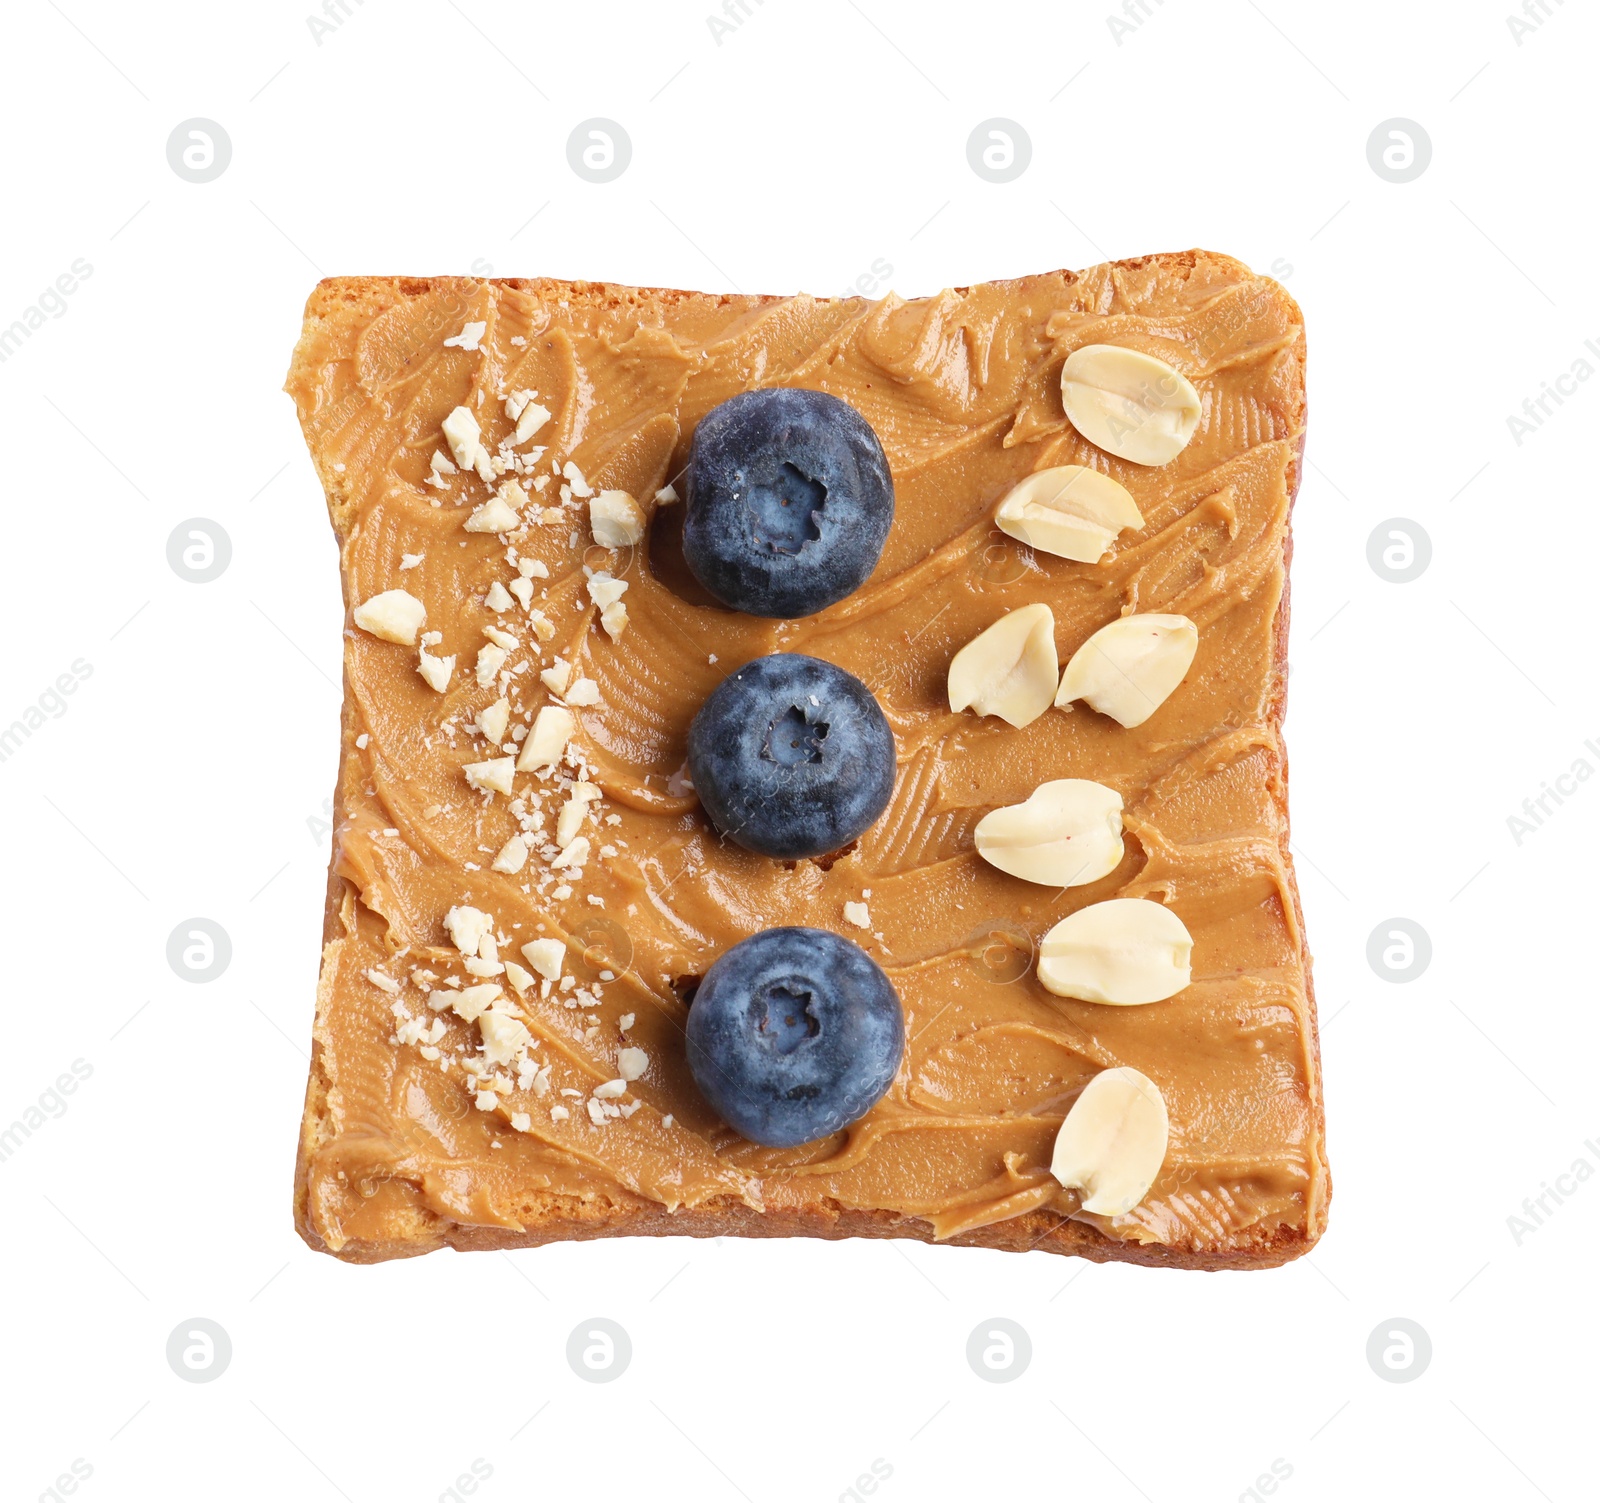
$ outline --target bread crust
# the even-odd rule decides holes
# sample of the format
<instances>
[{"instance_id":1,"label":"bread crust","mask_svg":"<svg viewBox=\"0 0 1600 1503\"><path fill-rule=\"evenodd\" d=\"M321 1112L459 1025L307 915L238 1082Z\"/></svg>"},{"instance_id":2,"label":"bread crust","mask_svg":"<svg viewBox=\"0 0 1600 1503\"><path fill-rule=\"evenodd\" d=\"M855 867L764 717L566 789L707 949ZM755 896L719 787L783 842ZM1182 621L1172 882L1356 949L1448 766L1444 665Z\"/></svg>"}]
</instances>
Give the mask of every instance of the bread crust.
<instances>
[{"instance_id":1,"label":"bread crust","mask_svg":"<svg viewBox=\"0 0 1600 1503\"><path fill-rule=\"evenodd\" d=\"M1308 1043L1307 1076L1320 1170L1308 1199L1306 1225L1254 1229L1245 1239L1227 1248L1195 1249L1106 1237L1093 1225L1034 1210L940 1240L922 1219L884 1210L859 1210L825 1199L803 1209L756 1210L730 1197L676 1210L647 1202L616 1206L555 1194L542 1196L537 1218L519 1229L465 1224L419 1211L426 1223L415 1237L349 1240L335 1251L316 1233L310 1213L310 1165L316 1153L335 1136L328 1103L331 1090L320 1027L315 1032L295 1175L293 1215L297 1231L308 1246L354 1264L377 1263L448 1248L458 1251L506 1250L614 1236L893 1238L1010 1252L1041 1251L1105 1262L1207 1271L1262 1269L1280 1266L1308 1252L1326 1228L1331 1182L1326 1158L1323 1083L1310 950L1289 846L1288 759L1281 735L1286 706L1293 516L1303 470L1306 423L1306 342L1302 334L1293 353L1299 369L1298 440L1288 469L1282 585L1276 616L1268 714L1279 762L1272 780L1280 822L1280 846L1305 981ZM308 327L336 302L384 302L396 294L416 295L453 278L341 277L321 281L306 302ZM662 303L707 297L699 292L546 279L493 279L496 284L537 296L556 291L569 299L611 304L642 294ZM337 873L337 843L329 864L317 1002L318 1021L330 1002L344 906L358 900L354 886ZM1253 272L1233 258L1200 249L1126 259L1110 265L1132 271L1155 263L1175 272L1192 268L1201 260ZM335 780L334 829L346 819L341 780ZM1304 331L1299 307L1280 284L1272 283ZM345 681L343 719L353 712L349 681ZM331 507L336 505L332 476L322 476ZM754 299L763 305L784 300L781 294ZM1080 274L1063 269L1057 275L1074 282Z\"/></svg>"}]
</instances>

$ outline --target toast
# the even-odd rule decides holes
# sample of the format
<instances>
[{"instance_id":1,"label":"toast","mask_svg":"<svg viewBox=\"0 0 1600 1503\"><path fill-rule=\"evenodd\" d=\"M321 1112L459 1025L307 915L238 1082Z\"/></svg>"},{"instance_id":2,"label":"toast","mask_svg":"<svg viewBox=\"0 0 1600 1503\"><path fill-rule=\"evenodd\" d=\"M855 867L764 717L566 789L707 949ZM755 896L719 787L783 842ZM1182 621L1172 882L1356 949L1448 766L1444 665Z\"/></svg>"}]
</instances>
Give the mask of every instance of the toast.
<instances>
[{"instance_id":1,"label":"toast","mask_svg":"<svg viewBox=\"0 0 1600 1503\"><path fill-rule=\"evenodd\" d=\"M1305 1252L1325 1228L1329 1184L1310 959L1289 850L1284 715L1291 522L1305 428L1305 342L1300 310L1280 287L1230 258L1195 250L957 289L914 301L718 295L537 279L329 278L312 292L288 379L339 542L347 620L339 776L311 1067L293 1196L296 1225L309 1245L353 1262L613 1235L892 1237L1202 1269L1272 1267ZM719 609L683 565L680 480L697 420L737 391L774 384L825 389L855 405L882 440L896 487L895 521L877 571L857 593L807 619L776 622ZM904 1006L906 1051L888 1095L840 1134L796 1149L767 1149L737 1138L697 1096L682 1030L699 976L731 944L778 923L830 928L863 946L892 979ZM683 773L693 713L728 671L777 649L830 659L868 682L895 732L898 775L887 811L852 847L812 860L775 862L718 839ZM1019 728L949 710L944 679L953 654L1004 612L1040 599L1052 605L1061 655L1127 612L1178 612L1199 626L1199 651L1181 687L1134 730L1080 705ZM1068 913L1110 897L1150 897L1172 908L1193 935L1193 983L1157 1006L1101 1006L1051 995L1034 975L1038 940ZM1092 1215L1050 1175L1051 1144L1088 1078L1126 1064L1160 1084L1171 1122L1166 1160L1144 1200L1123 1215ZM1125 856L1099 882L1058 892L1009 877L976 856L972 829L986 813L1060 777L1099 778L1125 799ZM1097 450L1065 417L1059 379L1068 354L1089 343L1124 344L1172 364L1201 394L1199 428L1178 458L1153 468ZM1095 565L1035 553L994 528L995 504L1026 474L1070 462L1126 485L1144 518ZM601 491L626 491L647 525L636 542L596 541L589 505ZM528 757L545 709L566 712L571 734L552 762ZM488 990L518 1028L497 1055L472 1013ZM399 590L426 618L391 620L375 597ZM487 916L488 934L461 935L461 912Z\"/></svg>"}]
</instances>

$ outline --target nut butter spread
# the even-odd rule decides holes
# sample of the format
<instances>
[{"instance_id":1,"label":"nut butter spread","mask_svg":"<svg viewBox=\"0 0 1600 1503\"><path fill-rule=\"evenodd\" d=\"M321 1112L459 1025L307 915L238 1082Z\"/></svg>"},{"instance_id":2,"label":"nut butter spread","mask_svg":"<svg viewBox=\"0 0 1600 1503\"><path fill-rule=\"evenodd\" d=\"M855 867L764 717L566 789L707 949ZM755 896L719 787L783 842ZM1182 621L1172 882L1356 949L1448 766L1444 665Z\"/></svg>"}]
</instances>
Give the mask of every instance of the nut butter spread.
<instances>
[{"instance_id":1,"label":"nut butter spread","mask_svg":"<svg viewBox=\"0 0 1600 1503\"><path fill-rule=\"evenodd\" d=\"M1304 422L1302 323L1282 289L1226 258L1197 253L982 285L909 302L729 297L538 281L341 279L316 289L288 381L339 532L346 606L401 587L424 603L433 652L458 664L444 694L418 675L416 651L348 627L336 845L299 1192L302 1229L334 1251L405 1242L416 1251L468 1227L531 1230L551 1218L627 1230L626 1211L886 1212L942 1239L1021 1216L1045 1247L1065 1217L1113 1241L1217 1254L1319 1234L1327 1192L1308 960L1288 858L1281 714L1288 522ZM882 439L897 490L894 524L877 571L857 593L810 619L775 622L719 609L694 586L672 541L683 504L656 494L680 475L697 420L736 391L774 383L819 388L851 402ZM788 1150L762 1149L732 1135L697 1097L683 1053L693 981L726 949L764 927L790 924L831 928L861 943L887 971L904 1005L907 1045L898 1079L869 1114L831 1139ZM829 859L779 863L717 839L682 776L690 719L727 672L775 650L837 662L870 685L894 730L899 772L889 809L852 849ZM1182 614L1199 627L1198 656L1183 683L1147 722L1128 730L1083 703L1022 727L950 710L944 684L952 655L1008 610L1048 602L1062 662L1095 630L1130 611ZM538 675L560 656L598 686L598 702L576 709L571 754L604 795L584 829L594 848L577 880L563 881L538 850L561 805L555 783L517 774L550 816L521 872L495 872L494 856L520 828L509 798L469 787L461 768L493 755L471 724L503 691L473 673L486 626L512 631L511 722L525 726L551 697ZM1051 996L1033 973L1036 941L1067 913L1114 896L1156 899L1193 935L1193 984L1161 1004L1113 1008ZM1093 1074L1121 1064L1157 1083L1170 1113L1170 1148L1150 1193L1126 1215L1093 1217L1048 1172L1064 1112ZM1166 360L1198 388L1204 409L1192 442L1170 463L1152 469L1113 458L1078 436L1064 415L1059 378L1067 355L1090 342L1126 346ZM466 1068L480 1050L475 1025L428 1007L428 988L475 985L442 922L460 904L493 916L506 960L533 938L563 939L574 989L530 987L516 1003L543 1079L486 1099ZM976 855L972 830L985 814L1059 778L1095 779L1123 797L1128 835L1122 861L1098 882L1061 891L1011 878ZM1095 566L1034 553L993 527L995 505L1026 474L1063 463L1091 466L1126 485L1145 518ZM445 417L464 404L491 452L513 429L502 399L525 389L552 415L520 454L543 449L527 527L501 538L462 530L492 488L468 472L429 480ZM583 494L627 490L653 520L638 548L598 547ZM555 629L540 641L525 610L487 607L490 585L518 578L514 559L537 559L532 604ZM626 580L627 628L613 640L586 589L586 567ZM649 1063L609 1113L588 1108L627 1045ZM423 1018L422 1045L396 1033L406 1017ZM565 465L582 477L562 503Z\"/></svg>"}]
</instances>

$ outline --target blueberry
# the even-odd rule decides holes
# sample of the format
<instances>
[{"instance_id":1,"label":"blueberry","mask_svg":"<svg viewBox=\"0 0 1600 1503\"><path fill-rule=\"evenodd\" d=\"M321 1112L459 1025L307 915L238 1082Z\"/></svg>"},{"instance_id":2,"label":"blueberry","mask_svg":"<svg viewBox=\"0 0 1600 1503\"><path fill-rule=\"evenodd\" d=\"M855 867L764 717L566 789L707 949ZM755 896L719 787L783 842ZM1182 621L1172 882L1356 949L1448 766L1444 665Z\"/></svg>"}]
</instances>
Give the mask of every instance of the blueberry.
<instances>
[{"instance_id":1,"label":"blueberry","mask_svg":"<svg viewBox=\"0 0 1600 1503\"><path fill-rule=\"evenodd\" d=\"M893 485L883 448L868 422L850 404L825 393L796 388L765 388L739 394L713 408L697 425L689 455L683 551L692 573L713 596L735 610L772 618L807 616L853 593L873 572L888 535L894 511Z\"/></svg>"},{"instance_id":2,"label":"blueberry","mask_svg":"<svg viewBox=\"0 0 1600 1503\"><path fill-rule=\"evenodd\" d=\"M694 995L686 1028L688 1062L701 1094L724 1121L750 1141L773 1147L789 1147L829 1136L861 1117L882 1097L897 1072L904 1045L904 1024L898 995L882 969L860 947L833 933L806 926L767 929L733 947L712 964Z\"/></svg>"},{"instance_id":3,"label":"blueberry","mask_svg":"<svg viewBox=\"0 0 1600 1503\"><path fill-rule=\"evenodd\" d=\"M835 852L860 836L882 813L893 791L896 763L893 734L873 695L858 678L830 663L801 654L776 654L753 660L725 678L697 712L688 737L688 763L693 784L710 821L725 837L752 851L786 860Z\"/></svg>"}]
</instances>

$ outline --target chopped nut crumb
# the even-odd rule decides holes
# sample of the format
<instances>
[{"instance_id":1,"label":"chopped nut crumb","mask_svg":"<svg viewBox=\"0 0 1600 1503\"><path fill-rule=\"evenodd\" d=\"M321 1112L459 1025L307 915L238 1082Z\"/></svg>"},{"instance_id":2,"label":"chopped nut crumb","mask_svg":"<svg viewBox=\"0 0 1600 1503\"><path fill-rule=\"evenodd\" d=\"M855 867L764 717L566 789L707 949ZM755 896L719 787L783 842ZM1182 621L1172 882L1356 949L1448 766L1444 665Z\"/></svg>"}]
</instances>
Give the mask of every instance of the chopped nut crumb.
<instances>
[{"instance_id":1,"label":"chopped nut crumb","mask_svg":"<svg viewBox=\"0 0 1600 1503\"><path fill-rule=\"evenodd\" d=\"M468 783L475 788L508 795L513 792L515 759L508 756L463 765L463 772Z\"/></svg>"},{"instance_id":2,"label":"chopped nut crumb","mask_svg":"<svg viewBox=\"0 0 1600 1503\"><path fill-rule=\"evenodd\" d=\"M622 490L604 490L590 500L590 526L595 542L605 548L622 548L639 543L644 535L648 520L631 494Z\"/></svg>"},{"instance_id":3,"label":"chopped nut crumb","mask_svg":"<svg viewBox=\"0 0 1600 1503\"><path fill-rule=\"evenodd\" d=\"M445 994L447 1006L466 1022L475 1021L488 1010L490 1006L502 996L501 988L495 983L484 983ZM443 1011L443 1006L435 1006L435 1000L440 994L430 994L429 1005L436 1011Z\"/></svg>"},{"instance_id":4,"label":"chopped nut crumb","mask_svg":"<svg viewBox=\"0 0 1600 1503\"><path fill-rule=\"evenodd\" d=\"M581 868L590 855L590 842L587 837L579 835L562 847L559 853L549 864L554 868Z\"/></svg>"},{"instance_id":5,"label":"chopped nut crumb","mask_svg":"<svg viewBox=\"0 0 1600 1503\"><path fill-rule=\"evenodd\" d=\"M353 621L357 627L378 638L401 645L412 646L416 644L417 635L425 620L426 608L422 601L402 590L389 590L374 596L354 608Z\"/></svg>"},{"instance_id":6,"label":"chopped nut crumb","mask_svg":"<svg viewBox=\"0 0 1600 1503\"><path fill-rule=\"evenodd\" d=\"M558 846L564 848L573 842L581 827L587 812L587 801L578 797L570 797L563 806L558 817L555 840Z\"/></svg>"},{"instance_id":7,"label":"chopped nut crumb","mask_svg":"<svg viewBox=\"0 0 1600 1503\"><path fill-rule=\"evenodd\" d=\"M478 712L475 723L484 736L491 742L498 745L504 741L511 711L509 701L503 696Z\"/></svg>"},{"instance_id":8,"label":"chopped nut crumb","mask_svg":"<svg viewBox=\"0 0 1600 1503\"><path fill-rule=\"evenodd\" d=\"M613 578L608 572L600 571L589 578L586 584L586 589L592 601L602 609L619 601L628 588L628 582Z\"/></svg>"},{"instance_id":9,"label":"chopped nut crumb","mask_svg":"<svg viewBox=\"0 0 1600 1503\"><path fill-rule=\"evenodd\" d=\"M493 643L489 643L480 649L476 661L476 678L480 687L487 688L492 686L497 675L507 659L508 653L505 648Z\"/></svg>"},{"instance_id":10,"label":"chopped nut crumb","mask_svg":"<svg viewBox=\"0 0 1600 1503\"><path fill-rule=\"evenodd\" d=\"M565 693L572 673L572 664L559 656L549 668L542 670L540 677L542 682L551 693L560 695Z\"/></svg>"},{"instance_id":11,"label":"chopped nut crumb","mask_svg":"<svg viewBox=\"0 0 1600 1503\"><path fill-rule=\"evenodd\" d=\"M495 857L491 869L498 872L514 874L522 870L527 861L528 847L525 838L521 835L514 835L508 840Z\"/></svg>"},{"instance_id":12,"label":"chopped nut crumb","mask_svg":"<svg viewBox=\"0 0 1600 1503\"><path fill-rule=\"evenodd\" d=\"M479 1025L484 1042L484 1058L493 1065L509 1064L533 1043L531 1032L519 1019L509 1013L491 1009L480 1016ZM506 1080L505 1089L509 1091L512 1082Z\"/></svg>"},{"instance_id":13,"label":"chopped nut crumb","mask_svg":"<svg viewBox=\"0 0 1600 1503\"><path fill-rule=\"evenodd\" d=\"M530 438L551 418L549 411L536 403L537 392L530 390L516 390L507 395L504 405L507 417L516 422L517 426L512 443L519 446ZM524 341L514 340L514 344Z\"/></svg>"},{"instance_id":14,"label":"chopped nut crumb","mask_svg":"<svg viewBox=\"0 0 1600 1503\"><path fill-rule=\"evenodd\" d=\"M526 739L516 763L517 769L523 771L535 771L555 766L563 757L575 727L575 721L570 711L562 707L546 705L539 710L532 732Z\"/></svg>"},{"instance_id":15,"label":"chopped nut crumb","mask_svg":"<svg viewBox=\"0 0 1600 1503\"><path fill-rule=\"evenodd\" d=\"M427 684L437 692L442 693L447 690L456 664L456 657L452 655L443 657L433 656L425 647L420 649L417 670Z\"/></svg>"},{"instance_id":16,"label":"chopped nut crumb","mask_svg":"<svg viewBox=\"0 0 1600 1503\"><path fill-rule=\"evenodd\" d=\"M520 526L520 517L498 494L477 507L463 524L463 530L473 533L504 533Z\"/></svg>"},{"instance_id":17,"label":"chopped nut crumb","mask_svg":"<svg viewBox=\"0 0 1600 1503\"><path fill-rule=\"evenodd\" d=\"M649 1058L644 1050L634 1047L619 1050L617 1064L619 1074L625 1082L630 1082L642 1076L648 1068Z\"/></svg>"},{"instance_id":18,"label":"chopped nut crumb","mask_svg":"<svg viewBox=\"0 0 1600 1503\"><path fill-rule=\"evenodd\" d=\"M443 341L444 347L454 347L471 352L476 352L487 327L486 321L467 321L459 334L447 338Z\"/></svg>"},{"instance_id":19,"label":"chopped nut crumb","mask_svg":"<svg viewBox=\"0 0 1600 1503\"><path fill-rule=\"evenodd\" d=\"M445 929L459 952L465 955L477 955L485 938L492 936L494 925L492 916L470 905L457 905L448 910L443 921Z\"/></svg>"},{"instance_id":20,"label":"chopped nut crumb","mask_svg":"<svg viewBox=\"0 0 1600 1503\"><path fill-rule=\"evenodd\" d=\"M560 975L566 948L560 940L548 938L527 942L521 948L521 952L535 972L547 980L556 980Z\"/></svg>"},{"instance_id":21,"label":"chopped nut crumb","mask_svg":"<svg viewBox=\"0 0 1600 1503\"><path fill-rule=\"evenodd\" d=\"M461 469L475 471L485 483L491 483L495 475L491 458L482 441L481 434L475 415L466 406L457 406L443 422L442 429L456 463Z\"/></svg>"}]
</instances>

